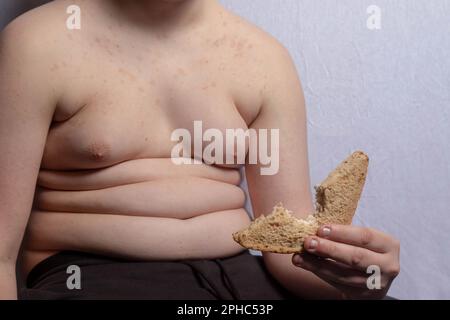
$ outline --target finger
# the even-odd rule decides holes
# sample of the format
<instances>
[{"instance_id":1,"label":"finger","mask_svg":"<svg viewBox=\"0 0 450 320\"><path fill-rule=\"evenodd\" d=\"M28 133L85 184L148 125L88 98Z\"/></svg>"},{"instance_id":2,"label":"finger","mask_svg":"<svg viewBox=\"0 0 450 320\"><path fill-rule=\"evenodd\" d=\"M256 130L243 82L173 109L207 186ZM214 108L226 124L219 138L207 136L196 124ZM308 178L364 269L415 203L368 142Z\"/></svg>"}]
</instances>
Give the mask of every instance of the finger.
<instances>
[{"instance_id":1,"label":"finger","mask_svg":"<svg viewBox=\"0 0 450 320\"><path fill-rule=\"evenodd\" d=\"M381 253L386 253L390 251L391 247L390 244L394 241L391 237L379 231L370 228L344 225L325 225L319 228L317 235L323 238L364 248Z\"/></svg>"},{"instance_id":2,"label":"finger","mask_svg":"<svg viewBox=\"0 0 450 320\"><path fill-rule=\"evenodd\" d=\"M330 240L317 237L308 237L305 241L304 246L307 252L318 256L335 260L351 267L365 272L370 265L376 265L380 266L385 259L383 255L363 248L337 242L331 241Z\"/></svg>"},{"instance_id":3,"label":"finger","mask_svg":"<svg viewBox=\"0 0 450 320\"><path fill-rule=\"evenodd\" d=\"M341 292L343 299L382 299L387 293L387 288L375 289L369 289L367 282L367 275L362 276L360 271L353 270L355 276L345 270L350 268L349 267L341 263L327 259L328 260L306 253L293 255L293 263L298 266L315 274ZM330 262L334 266L340 267L342 271L338 271L336 272L339 276L330 277L325 273L318 274L317 267L314 271L312 266L310 269L309 265L320 263L321 260ZM303 262L296 261L299 255Z\"/></svg>"},{"instance_id":4,"label":"finger","mask_svg":"<svg viewBox=\"0 0 450 320\"><path fill-rule=\"evenodd\" d=\"M296 254L293 258L293 263L297 266L312 272L332 285L337 284L354 287L363 288L367 288L367 275L360 271L352 269L347 266L331 260L325 259L309 254Z\"/></svg>"}]
</instances>

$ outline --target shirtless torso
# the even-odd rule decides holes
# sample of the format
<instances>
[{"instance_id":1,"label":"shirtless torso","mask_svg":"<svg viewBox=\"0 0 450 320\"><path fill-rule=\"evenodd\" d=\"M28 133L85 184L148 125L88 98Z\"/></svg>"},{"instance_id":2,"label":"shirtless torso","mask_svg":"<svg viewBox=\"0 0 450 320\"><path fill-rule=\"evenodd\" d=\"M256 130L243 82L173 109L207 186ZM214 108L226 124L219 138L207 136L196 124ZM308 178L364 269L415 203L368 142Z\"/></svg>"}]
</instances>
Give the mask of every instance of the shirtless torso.
<instances>
[{"instance_id":1,"label":"shirtless torso","mask_svg":"<svg viewBox=\"0 0 450 320\"><path fill-rule=\"evenodd\" d=\"M56 74L66 89L60 98L47 139L38 180L38 188L24 247L24 265L26 272L41 260L57 251L71 249L144 259L171 259L228 256L242 249L231 240L231 233L249 224L248 216L243 208L245 199L243 191L238 187L240 176L237 168L197 165L174 166L170 158L174 142L170 141L171 132L178 128L193 129L193 120L202 120L204 128L246 128L255 119L261 105L262 78L258 75L259 63L253 59L262 46L256 30L218 6L209 7L205 19L182 32L172 34L170 29L140 34L108 14L113 9L101 1L80 2L82 17L82 30L59 30L55 46L65 48L63 55L57 57L50 72ZM56 23L65 17L60 2L38 10L57 16Z\"/></svg>"},{"instance_id":2,"label":"shirtless torso","mask_svg":"<svg viewBox=\"0 0 450 320\"><path fill-rule=\"evenodd\" d=\"M232 240L231 233L248 225L249 217L244 208L245 196L239 185L241 179L238 165L174 165L171 160L172 147L177 143L170 140L174 129L185 128L193 134L193 122L201 119L204 129L280 128L280 171L274 176L259 176L259 165L245 166L253 208L256 214L269 211L276 202L281 201L299 215L308 214L312 209L306 149L306 131L303 95L294 65L287 51L272 37L226 10L217 1L140 1L149 5L158 4L157 12L131 9L131 1L111 0L57 0L27 13L9 25L0 37L0 105L0 144L3 153L0 162L2 178L0 182L0 210L8 213L0 215L0 281L8 294L14 290L13 262L24 234L19 257L24 275L45 258L61 250L75 250L142 260L230 257L243 249ZM290 257L265 255L266 263L285 285L294 287L291 278L304 273L293 266ZM81 8L81 30L66 29L67 7L75 4Z\"/></svg>"}]
</instances>

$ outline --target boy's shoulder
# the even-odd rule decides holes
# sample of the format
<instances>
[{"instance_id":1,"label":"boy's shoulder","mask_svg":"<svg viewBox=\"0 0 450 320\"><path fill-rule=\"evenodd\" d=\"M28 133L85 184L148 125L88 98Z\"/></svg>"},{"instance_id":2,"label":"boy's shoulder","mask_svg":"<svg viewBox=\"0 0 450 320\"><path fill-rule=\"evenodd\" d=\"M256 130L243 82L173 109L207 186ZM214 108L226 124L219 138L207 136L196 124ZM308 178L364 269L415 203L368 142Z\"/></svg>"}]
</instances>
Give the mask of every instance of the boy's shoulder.
<instances>
[{"instance_id":1,"label":"boy's shoulder","mask_svg":"<svg viewBox=\"0 0 450 320\"><path fill-rule=\"evenodd\" d=\"M260 53L259 54L268 58L280 58L284 59L290 57L288 50L281 42L268 32L264 30L255 24L236 14L227 10L228 18L231 22L231 28L233 28L233 32L236 32L241 38L248 39L251 44L250 44L253 48L258 49L254 52Z\"/></svg>"},{"instance_id":2,"label":"boy's shoulder","mask_svg":"<svg viewBox=\"0 0 450 320\"><path fill-rule=\"evenodd\" d=\"M5 49L12 46L18 52L31 52L38 57L40 53L47 55L56 54L64 50L65 41L67 41L69 32L66 23L68 17L67 8L72 4L78 3L77 1L57 0L48 3L26 12L13 20L0 32L0 48Z\"/></svg>"}]
</instances>

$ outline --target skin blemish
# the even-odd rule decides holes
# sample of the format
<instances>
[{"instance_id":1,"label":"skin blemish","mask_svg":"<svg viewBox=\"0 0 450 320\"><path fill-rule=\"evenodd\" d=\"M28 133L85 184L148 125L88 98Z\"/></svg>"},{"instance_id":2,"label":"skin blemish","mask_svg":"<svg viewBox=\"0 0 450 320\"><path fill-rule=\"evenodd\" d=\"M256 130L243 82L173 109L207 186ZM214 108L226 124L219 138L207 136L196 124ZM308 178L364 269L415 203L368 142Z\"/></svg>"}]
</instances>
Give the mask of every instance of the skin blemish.
<instances>
[{"instance_id":1,"label":"skin blemish","mask_svg":"<svg viewBox=\"0 0 450 320\"><path fill-rule=\"evenodd\" d=\"M94 38L95 43L101 47L111 56L114 54L111 49L113 45L109 39L107 38L102 39L97 36L97 37ZM117 46L115 47L118 49L119 49Z\"/></svg>"},{"instance_id":2,"label":"skin blemish","mask_svg":"<svg viewBox=\"0 0 450 320\"><path fill-rule=\"evenodd\" d=\"M225 44L227 40L227 36L225 35L220 38L214 41L213 45L216 47L219 47Z\"/></svg>"},{"instance_id":3,"label":"skin blemish","mask_svg":"<svg viewBox=\"0 0 450 320\"><path fill-rule=\"evenodd\" d=\"M50 70L50 71L54 72L58 70L59 68L58 64L53 64L53 65Z\"/></svg>"},{"instance_id":4,"label":"skin blemish","mask_svg":"<svg viewBox=\"0 0 450 320\"><path fill-rule=\"evenodd\" d=\"M246 44L246 40L241 40L243 41L239 41L237 45L237 49L239 50L242 50Z\"/></svg>"},{"instance_id":5,"label":"skin blemish","mask_svg":"<svg viewBox=\"0 0 450 320\"><path fill-rule=\"evenodd\" d=\"M209 59L207 58L202 58L198 60L197 59L196 63L201 64L209 64Z\"/></svg>"},{"instance_id":6,"label":"skin blemish","mask_svg":"<svg viewBox=\"0 0 450 320\"><path fill-rule=\"evenodd\" d=\"M134 81L138 78L132 73L122 68L118 68L118 72L123 75L129 78L129 80Z\"/></svg>"}]
</instances>

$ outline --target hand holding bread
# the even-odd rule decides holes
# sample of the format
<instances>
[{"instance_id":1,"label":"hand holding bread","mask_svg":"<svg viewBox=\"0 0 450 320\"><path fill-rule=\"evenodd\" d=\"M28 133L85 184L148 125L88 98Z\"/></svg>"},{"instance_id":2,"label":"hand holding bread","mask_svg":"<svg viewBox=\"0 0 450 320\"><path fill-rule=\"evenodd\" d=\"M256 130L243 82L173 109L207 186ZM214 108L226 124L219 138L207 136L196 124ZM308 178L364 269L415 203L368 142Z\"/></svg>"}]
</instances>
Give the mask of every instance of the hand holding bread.
<instances>
[{"instance_id":1,"label":"hand holding bread","mask_svg":"<svg viewBox=\"0 0 450 320\"><path fill-rule=\"evenodd\" d=\"M234 240L246 248L276 253L292 254L292 264L299 268L292 273L303 284L304 277L313 274L328 284L334 293L343 298L368 299L380 299L386 295L392 282L399 272L400 268L399 257L400 245L398 241L389 235L374 229L351 225L366 179L369 158L361 151L354 153L339 165L316 189L316 211L303 219L296 218L280 204L276 206L271 214L256 218L248 228L233 234ZM369 283L369 278L374 269L380 271L377 281ZM301 269L311 272L302 274ZM296 279L289 280L292 286ZM279 261L284 261L278 256Z\"/></svg>"}]
</instances>

